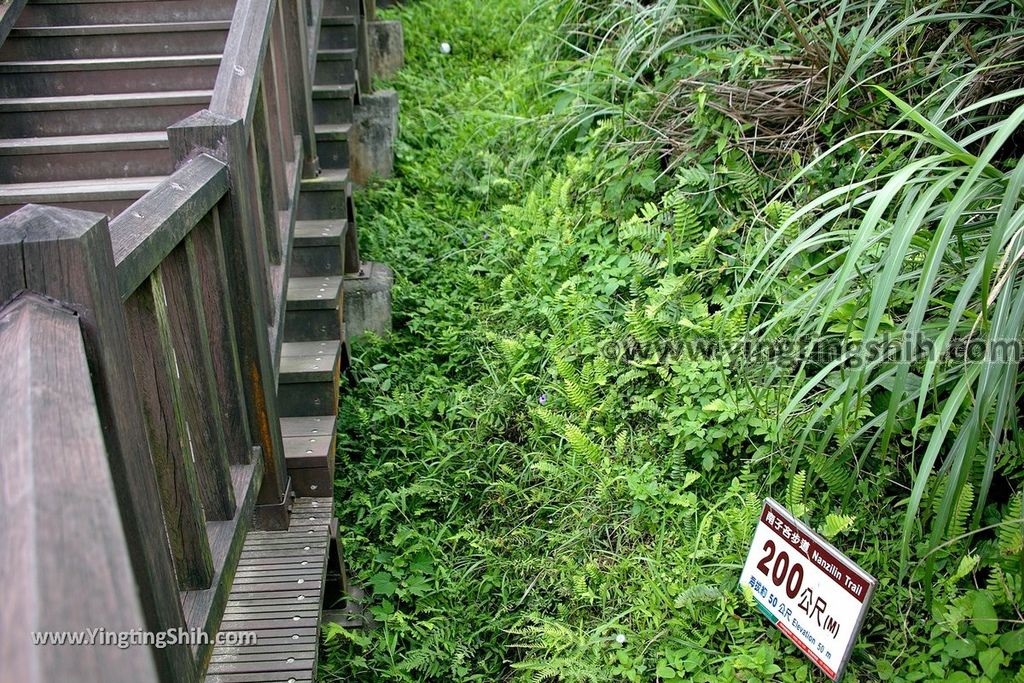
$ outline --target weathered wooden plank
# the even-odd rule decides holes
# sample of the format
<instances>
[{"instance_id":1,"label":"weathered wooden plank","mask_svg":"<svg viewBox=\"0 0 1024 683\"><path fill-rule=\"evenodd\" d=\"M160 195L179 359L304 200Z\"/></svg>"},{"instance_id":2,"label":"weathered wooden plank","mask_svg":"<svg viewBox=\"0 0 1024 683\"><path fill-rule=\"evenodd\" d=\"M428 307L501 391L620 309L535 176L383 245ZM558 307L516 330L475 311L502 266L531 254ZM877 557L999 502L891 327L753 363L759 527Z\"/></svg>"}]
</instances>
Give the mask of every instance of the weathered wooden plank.
<instances>
[{"instance_id":1,"label":"weathered wooden plank","mask_svg":"<svg viewBox=\"0 0 1024 683\"><path fill-rule=\"evenodd\" d=\"M366 5L368 0L355 0L359 3L360 13L359 21L356 28L358 32L357 73L359 87L361 92L368 93L372 92L372 77L369 53L369 37Z\"/></svg>"},{"instance_id":2,"label":"weathered wooden plank","mask_svg":"<svg viewBox=\"0 0 1024 683\"><path fill-rule=\"evenodd\" d=\"M284 50L287 60L289 99L295 133L300 136L306 154L301 172L302 177L315 177L319 171L314 120L313 116L311 86L314 78L309 66L309 35L305 28L314 18L310 7L304 1L285 0L280 10L281 18L286 28ZM315 60L315 45L313 51Z\"/></svg>"},{"instance_id":3,"label":"weathered wooden plank","mask_svg":"<svg viewBox=\"0 0 1024 683\"><path fill-rule=\"evenodd\" d=\"M196 268L202 294L202 309L205 317L218 398L225 428L224 437L231 464L247 464L250 460L252 439L242 391L242 382L233 322L234 316L221 237L221 229L218 210L214 209L201 220L191 233Z\"/></svg>"},{"instance_id":4,"label":"weathered wooden plank","mask_svg":"<svg viewBox=\"0 0 1024 683\"><path fill-rule=\"evenodd\" d=\"M290 99L292 94L290 82L293 77L293 70L285 44L287 31L284 14L284 5L294 4L294 0L277 0L278 5L274 18L268 51L268 56L271 66L274 84L272 91L275 101L273 109L276 128L281 134L281 147L282 165L296 161L295 130ZM296 65L296 70L301 69L301 65Z\"/></svg>"},{"instance_id":5,"label":"weathered wooden plank","mask_svg":"<svg viewBox=\"0 0 1024 683\"><path fill-rule=\"evenodd\" d=\"M147 648L86 647L81 648L39 647L32 644L32 632L85 630L100 625L112 632L145 628L146 619L136 592L125 533L114 504L116 498L78 320L73 313L33 295L24 295L0 312L0 385L6 388L5 410L0 411L0 479L5 483L0 489L0 569L4 587L4 607L0 614L0 653L5 679L30 683L59 680L158 681L152 652ZM88 591L79 590L87 576Z\"/></svg>"},{"instance_id":6,"label":"weathered wooden plank","mask_svg":"<svg viewBox=\"0 0 1024 683\"><path fill-rule=\"evenodd\" d=\"M210 661L212 665L215 660L218 665L236 663L242 663L242 661L283 661L288 659L289 657L294 658L290 652L271 652L273 651L248 654L223 654Z\"/></svg>"},{"instance_id":7,"label":"weathered wooden plank","mask_svg":"<svg viewBox=\"0 0 1024 683\"><path fill-rule=\"evenodd\" d=\"M235 606L241 604L245 604L249 601L254 600L294 600L299 601L308 600L315 601L317 597L315 591L310 591L306 588L296 587L291 589L283 591L267 591L256 594L242 594L232 595L228 602L228 606Z\"/></svg>"},{"instance_id":8,"label":"weathered wooden plank","mask_svg":"<svg viewBox=\"0 0 1024 683\"><path fill-rule=\"evenodd\" d=\"M248 131L246 139L248 157L247 162L240 162L240 169L244 168L251 177L244 189L248 194L247 202L252 211L253 225L262 228L255 231L255 239L260 266L260 276L267 295L263 300L265 308L265 316L269 322L274 320L278 310L277 299L274 295L273 274L275 264L272 257L272 230L276 228L277 213L273 211L269 212L263 200L263 187L260 164L254 131Z\"/></svg>"},{"instance_id":9,"label":"weathered wooden plank","mask_svg":"<svg viewBox=\"0 0 1024 683\"><path fill-rule=\"evenodd\" d=\"M350 192L346 198L348 227L345 234L344 257L346 275L357 275L361 273L362 263L359 248L359 241L355 207L353 199Z\"/></svg>"},{"instance_id":10,"label":"weathered wooden plank","mask_svg":"<svg viewBox=\"0 0 1024 683\"><path fill-rule=\"evenodd\" d=\"M166 300L161 274L158 269L148 279L149 286L140 288L125 302L134 368L146 421L173 561L179 590L202 590L210 587L213 575L212 557L206 530L206 521L200 497L194 460L182 410L177 372L166 309Z\"/></svg>"},{"instance_id":11,"label":"weathered wooden plank","mask_svg":"<svg viewBox=\"0 0 1024 683\"><path fill-rule=\"evenodd\" d=\"M287 186L289 190L289 200L284 211L278 213L278 227L283 251L281 266L273 269L271 275L271 288L275 301L275 313L269 333L271 341L271 347L276 364L279 356L280 346L284 339L283 331L286 308L286 283L295 264L293 235L298 211L301 186L301 165L298 161L288 163L285 174ZM304 153L300 139L295 137L296 155L301 159Z\"/></svg>"},{"instance_id":12,"label":"weathered wooden plank","mask_svg":"<svg viewBox=\"0 0 1024 683\"><path fill-rule=\"evenodd\" d=\"M127 299L157 267L171 251L220 200L228 190L228 176L226 164L204 153L183 166L110 222L111 240L117 272L117 281L122 300Z\"/></svg>"},{"instance_id":13,"label":"weathered wooden plank","mask_svg":"<svg viewBox=\"0 0 1024 683\"><path fill-rule=\"evenodd\" d=\"M303 310L332 309L336 308L342 285L341 276L329 276L306 277L294 277L289 279L288 286L287 303L289 310Z\"/></svg>"},{"instance_id":14,"label":"weathered wooden plank","mask_svg":"<svg viewBox=\"0 0 1024 683\"><path fill-rule=\"evenodd\" d=\"M321 436L333 434L335 426L335 417L331 415L281 418L282 437Z\"/></svg>"},{"instance_id":15,"label":"weathered wooden plank","mask_svg":"<svg viewBox=\"0 0 1024 683\"><path fill-rule=\"evenodd\" d=\"M208 150L220 159L229 160L238 171L230 176L231 190L218 210L234 310L235 334L249 424L253 437L264 453L265 473L259 503L282 510L286 504L285 493L289 488L280 432L273 364L267 332L267 286L265 261L249 227L254 224L254 208L248 199L247 189L255 186L252 170L244 161L247 157L247 142L242 121L202 111L167 130L172 151L178 159L186 159L196 150ZM282 526L287 526L287 517L282 515L275 520ZM239 9L249 4L241 2Z\"/></svg>"},{"instance_id":16,"label":"weathered wooden plank","mask_svg":"<svg viewBox=\"0 0 1024 683\"><path fill-rule=\"evenodd\" d=\"M30 205L0 220L0 301L26 287L69 303L79 314L114 485L148 629L154 631L185 627L168 546L166 529L159 505L160 500L134 374L124 314L116 285L115 270L106 218L98 214ZM195 667L187 646L174 644L155 652L160 678L168 683L195 681Z\"/></svg>"},{"instance_id":17,"label":"weathered wooden plank","mask_svg":"<svg viewBox=\"0 0 1024 683\"><path fill-rule=\"evenodd\" d=\"M275 155L275 145L271 139L280 133L273 129L267 111L268 100L266 82L259 88L253 120L253 130L250 137L251 145L251 152L258 182L258 200L262 208L263 222L269 263L275 265L282 264L282 248L277 220L280 197L276 186L281 183L281 175L284 171L284 164L282 159ZM273 287L268 292L273 299Z\"/></svg>"},{"instance_id":18,"label":"weathered wooden plank","mask_svg":"<svg viewBox=\"0 0 1024 683\"><path fill-rule=\"evenodd\" d=\"M280 618L282 616L299 616L316 617L321 610L316 603L311 602L304 605L293 601L286 605L269 605L262 602L244 607L233 607L225 610L224 619L233 621L251 619Z\"/></svg>"},{"instance_id":19,"label":"weathered wooden plank","mask_svg":"<svg viewBox=\"0 0 1024 683\"><path fill-rule=\"evenodd\" d=\"M280 380L282 384L314 382L328 382L333 380L335 363L337 355L337 350L332 355L303 356L282 356L280 364Z\"/></svg>"},{"instance_id":20,"label":"weathered wooden plank","mask_svg":"<svg viewBox=\"0 0 1024 683\"><path fill-rule=\"evenodd\" d=\"M290 118L290 108L287 102L281 100L283 80L288 74L282 74L279 70L277 55L279 48L276 32L272 32L263 67L264 72L260 96L262 100L266 127L274 135L268 140L271 160L272 179L276 202L280 210L286 209L289 201L288 190L285 175L287 164L294 161L293 134ZM279 23L279 16L276 12L273 24L275 30ZM254 129L260 130L254 119Z\"/></svg>"},{"instance_id":21,"label":"weathered wooden plank","mask_svg":"<svg viewBox=\"0 0 1024 683\"><path fill-rule=\"evenodd\" d=\"M307 652L307 657L297 658L291 656L270 660L254 660L234 662L226 662L220 661L211 663L208 669L208 675L230 674L235 673L239 674L273 672L284 673L310 671L314 668L316 661L314 657L309 657Z\"/></svg>"},{"instance_id":22,"label":"weathered wooden plank","mask_svg":"<svg viewBox=\"0 0 1024 683\"><path fill-rule=\"evenodd\" d=\"M222 631L270 631L283 629L291 633L315 633L318 627L318 619L314 617L304 617L296 615L287 616L268 619L259 619L228 621L222 622Z\"/></svg>"},{"instance_id":23,"label":"weathered wooden plank","mask_svg":"<svg viewBox=\"0 0 1024 683\"><path fill-rule=\"evenodd\" d=\"M315 600L307 601L306 592L300 589L279 593L272 595L268 593L244 596L240 595L232 596L228 601L225 609L238 609L249 608L256 604L273 608L277 606L296 605L300 606L307 602L311 602L315 605Z\"/></svg>"},{"instance_id":24,"label":"weathered wooden plank","mask_svg":"<svg viewBox=\"0 0 1024 683\"><path fill-rule=\"evenodd\" d=\"M183 415L196 467L198 488L207 519L217 521L231 519L236 511L224 431L232 427L223 419L213 370L209 339L202 307L202 297L195 264L195 255L190 235L166 256L159 269L167 302L167 314L178 374Z\"/></svg>"},{"instance_id":25,"label":"weathered wooden plank","mask_svg":"<svg viewBox=\"0 0 1024 683\"><path fill-rule=\"evenodd\" d=\"M263 673L255 674L251 673L233 674L226 674L212 675L206 678L206 683L310 683L312 680L312 673L305 675L301 675L293 672L293 673L286 675L279 673Z\"/></svg>"},{"instance_id":26,"label":"weathered wooden plank","mask_svg":"<svg viewBox=\"0 0 1024 683\"><path fill-rule=\"evenodd\" d=\"M239 0L235 8L210 106L212 112L244 121L247 131L251 125L262 64L265 56L271 23L275 4L274 0Z\"/></svg>"},{"instance_id":27,"label":"weathered wooden plank","mask_svg":"<svg viewBox=\"0 0 1024 683\"><path fill-rule=\"evenodd\" d=\"M212 657L218 659L222 657L275 656L283 653L289 656L297 651L299 647L315 644L318 637L302 637L294 639L288 637L271 639L267 638L262 641L264 644L252 646L220 646Z\"/></svg>"},{"instance_id":28,"label":"weathered wooden plank","mask_svg":"<svg viewBox=\"0 0 1024 683\"><path fill-rule=\"evenodd\" d=\"M246 533L250 526L260 483L262 479L262 458L254 458L250 464L232 466L232 474L235 497L239 504L238 514L231 520L216 522L208 522L207 527L215 570L211 588L203 591L189 591L182 596L182 605L189 628L200 628L209 633L216 633L230 593L230 580L239 561ZM194 644L193 649L196 661L204 661L213 647L213 642Z\"/></svg>"}]
</instances>

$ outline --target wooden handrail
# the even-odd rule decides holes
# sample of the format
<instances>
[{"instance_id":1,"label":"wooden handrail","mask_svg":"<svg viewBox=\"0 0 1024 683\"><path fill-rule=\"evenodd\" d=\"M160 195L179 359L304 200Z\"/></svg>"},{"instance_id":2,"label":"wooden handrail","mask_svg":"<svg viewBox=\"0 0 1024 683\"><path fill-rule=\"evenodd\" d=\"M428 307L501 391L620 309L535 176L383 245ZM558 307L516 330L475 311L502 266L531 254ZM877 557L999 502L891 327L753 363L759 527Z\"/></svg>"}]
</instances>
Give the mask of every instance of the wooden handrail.
<instances>
[{"instance_id":1,"label":"wooden handrail","mask_svg":"<svg viewBox=\"0 0 1024 683\"><path fill-rule=\"evenodd\" d=\"M26 289L64 302L78 312L89 363L89 377L96 397L117 503L127 542L148 631L186 628L186 624L167 541L168 537L137 384L134 374L123 304L118 291L107 219L101 214L28 204L0 221L0 301ZM162 681L188 683L196 679L196 662L185 643L174 643L153 652Z\"/></svg>"},{"instance_id":2,"label":"wooden handrail","mask_svg":"<svg viewBox=\"0 0 1024 683\"><path fill-rule=\"evenodd\" d=\"M111 239L121 299L126 299L137 289L193 228L221 199L228 190L227 166L223 162L203 153L167 178L110 222Z\"/></svg>"},{"instance_id":3,"label":"wooden handrail","mask_svg":"<svg viewBox=\"0 0 1024 683\"><path fill-rule=\"evenodd\" d=\"M4 42L27 3L27 0L0 0L0 45Z\"/></svg>"},{"instance_id":4,"label":"wooden handrail","mask_svg":"<svg viewBox=\"0 0 1024 683\"><path fill-rule=\"evenodd\" d=\"M236 5L211 100L210 111L225 116L243 119L246 129L251 127L264 60L266 55L276 0L239 0Z\"/></svg>"},{"instance_id":5,"label":"wooden handrail","mask_svg":"<svg viewBox=\"0 0 1024 683\"><path fill-rule=\"evenodd\" d=\"M4 577L4 609L0 611L0 658L7 678L27 683L62 680L94 680L154 683L158 680L151 648L99 646L89 648L33 642L34 637L80 635L97 628L113 635L147 629L147 621L139 599L126 536L114 501L116 497L79 320L72 312L36 295L25 293L0 311L0 383L7 393L4 410L0 412L0 481L0 548L0 576Z\"/></svg>"}]
</instances>

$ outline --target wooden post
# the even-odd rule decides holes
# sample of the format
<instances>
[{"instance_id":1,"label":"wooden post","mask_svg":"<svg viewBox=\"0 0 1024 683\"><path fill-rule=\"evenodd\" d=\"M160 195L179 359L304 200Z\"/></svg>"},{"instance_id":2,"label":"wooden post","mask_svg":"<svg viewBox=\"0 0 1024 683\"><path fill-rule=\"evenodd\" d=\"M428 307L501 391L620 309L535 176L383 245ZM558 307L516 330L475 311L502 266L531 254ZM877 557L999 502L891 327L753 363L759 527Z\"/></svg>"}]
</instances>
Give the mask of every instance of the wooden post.
<instances>
[{"instance_id":1,"label":"wooden post","mask_svg":"<svg viewBox=\"0 0 1024 683\"><path fill-rule=\"evenodd\" d=\"M279 208L287 208L287 192L285 188L285 163L279 152L278 141L273 139L279 132L275 131L267 107L273 104L273 95L268 90L268 79L264 78L259 89L256 107L254 111L252 140L255 175L258 181L258 192L264 218L269 260L272 265L282 265L283 249L279 227ZM281 197L285 197L285 207L279 205Z\"/></svg>"},{"instance_id":2,"label":"wooden post","mask_svg":"<svg viewBox=\"0 0 1024 683\"><path fill-rule=\"evenodd\" d=\"M346 275L359 275L362 271L362 263L359 250L358 232L354 202L350 193L346 198L347 215L348 225L345 236L344 257L344 271Z\"/></svg>"},{"instance_id":3,"label":"wooden post","mask_svg":"<svg viewBox=\"0 0 1024 683\"><path fill-rule=\"evenodd\" d=\"M66 302L79 314L114 485L149 631L186 628L169 551L156 480L132 365L124 314L118 289L106 217L100 214L31 204L0 220L0 300L26 288ZM197 675L189 646L178 644L154 651L161 678L168 683L195 681Z\"/></svg>"},{"instance_id":4,"label":"wooden post","mask_svg":"<svg viewBox=\"0 0 1024 683\"><path fill-rule=\"evenodd\" d=\"M359 4L359 13L357 26L358 38L357 60L356 64L359 89L360 93L369 94L372 90L372 76L369 55L369 39L368 20L366 4L368 0L356 0Z\"/></svg>"},{"instance_id":5,"label":"wooden post","mask_svg":"<svg viewBox=\"0 0 1024 683\"><path fill-rule=\"evenodd\" d=\"M82 631L100 626L112 633L147 629L122 522L115 507L116 498L78 319L72 312L34 294L23 294L0 312L0 386L4 386L5 404L0 416L0 544L0 574L3 578L4 606L0 613L0 658L5 680L27 683L98 680L122 683L157 683L153 647L40 647L32 642L33 632Z\"/></svg>"},{"instance_id":6,"label":"wooden post","mask_svg":"<svg viewBox=\"0 0 1024 683\"><path fill-rule=\"evenodd\" d=\"M308 0L283 0L281 9L285 30L285 49L287 66L290 76L288 83L294 130L302 139L305 156L302 170L302 177L309 178L319 176L320 170L316 149L316 143L312 101L312 75L309 71L309 49L307 28L312 20L312 10ZM315 52L317 46L311 46Z\"/></svg>"},{"instance_id":7,"label":"wooden post","mask_svg":"<svg viewBox=\"0 0 1024 683\"><path fill-rule=\"evenodd\" d=\"M288 28L283 15L282 0L278 0L278 8L275 13L266 59L270 64L274 86L272 90L275 98L276 124L285 161L289 163L295 161L296 153L294 136L296 131L291 104L291 82L294 70L287 50Z\"/></svg>"},{"instance_id":8,"label":"wooden post","mask_svg":"<svg viewBox=\"0 0 1024 683\"><path fill-rule=\"evenodd\" d=\"M249 189L257 185L254 170L249 162L249 151L243 121L239 118L229 118L204 110L167 129L172 152L180 162L199 151L206 152L229 165L230 192L218 210L234 310L235 332L249 423L255 443L263 450L265 469L259 499L258 522L265 528L283 529L288 527L287 496L289 486L277 407L275 374L270 347L269 328L266 315L268 291L263 285L267 275L258 271L265 266L259 254L261 225L254 221L255 209Z\"/></svg>"}]
</instances>

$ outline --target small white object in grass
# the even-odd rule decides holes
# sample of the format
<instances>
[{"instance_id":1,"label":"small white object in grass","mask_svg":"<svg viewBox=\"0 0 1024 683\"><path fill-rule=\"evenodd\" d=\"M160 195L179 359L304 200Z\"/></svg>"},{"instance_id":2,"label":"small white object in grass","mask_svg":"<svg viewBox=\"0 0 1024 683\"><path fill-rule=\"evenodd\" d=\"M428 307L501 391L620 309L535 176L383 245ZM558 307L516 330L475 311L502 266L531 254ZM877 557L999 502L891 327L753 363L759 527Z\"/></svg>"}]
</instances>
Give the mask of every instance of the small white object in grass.
<instances>
[{"instance_id":1,"label":"small white object in grass","mask_svg":"<svg viewBox=\"0 0 1024 683\"><path fill-rule=\"evenodd\" d=\"M440 45L440 52L443 54L451 54L451 48L450 44L446 42L442 42Z\"/></svg>"},{"instance_id":2,"label":"small white object in grass","mask_svg":"<svg viewBox=\"0 0 1024 683\"><path fill-rule=\"evenodd\" d=\"M624 644L626 640L626 636L624 634L620 633L615 636L615 638L616 642L620 644Z\"/></svg>"}]
</instances>

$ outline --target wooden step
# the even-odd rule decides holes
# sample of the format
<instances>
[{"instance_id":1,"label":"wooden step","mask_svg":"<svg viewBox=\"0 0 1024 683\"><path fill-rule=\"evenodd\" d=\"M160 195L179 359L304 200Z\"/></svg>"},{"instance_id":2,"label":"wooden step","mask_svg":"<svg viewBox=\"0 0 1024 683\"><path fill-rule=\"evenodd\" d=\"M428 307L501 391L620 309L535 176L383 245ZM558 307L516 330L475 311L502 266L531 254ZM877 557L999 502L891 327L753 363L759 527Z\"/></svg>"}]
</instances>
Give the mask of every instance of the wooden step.
<instances>
[{"instance_id":1,"label":"wooden step","mask_svg":"<svg viewBox=\"0 0 1024 683\"><path fill-rule=\"evenodd\" d=\"M357 49L351 48L349 49L318 49L314 85L338 84L355 84Z\"/></svg>"},{"instance_id":2,"label":"wooden step","mask_svg":"<svg viewBox=\"0 0 1024 683\"><path fill-rule=\"evenodd\" d=\"M20 61L48 59L99 58L222 53L231 21L195 21L185 22L51 26L16 26L0 48L0 61Z\"/></svg>"},{"instance_id":3,"label":"wooden step","mask_svg":"<svg viewBox=\"0 0 1024 683\"><path fill-rule=\"evenodd\" d=\"M208 105L212 94L210 90L181 91L0 99L0 138L17 138L139 132L162 130Z\"/></svg>"},{"instance_id":4,"label":"wooden step","mask_svg":"<svg viewBox=\"0 0 1024 683\"><path fill-rule=\"evenodd\" d=\"M337 339L301 343L285 342L282 347L278 377L278 395L279 411L282 417L317 416L337 411L338 388L341 354L341 342Z\"/></svg>"},{"instance_id":5,"label":"wooden step","mask_svg":"<svg viewBox=\"0 0 1024 683\"><path fill-rule=\"evenodd\" d=\"M336 435L335 430L335 415L327 415L284 418L280 421L285 451L286 464L292 480L293 488L298 495L319 495L332 488L334 473Z\"/></svg>"},{"instance_id":6,"label":"wooden step","mask_svg":"<svg viewBox=\"0 0 1024 683\"><path fill-rule=\"evenodd\" d=\"M199 55L144 57L120 57L96 59L72 59L0 62L0 91L9 97L34 97L186 90L212 90L221 59L220 53Z\"/></svg>"},{"instance_id":7,"label":"wooden step","mask_svg":"<svg viewBox=\"0 0 1024 683\"><path fill-rule=\"evenodd\" d=\"M286 531L250 532L246 537L221 625L221 631L256 631L256 642L250 645L218 645L214 647L206 672L205 683L252 683L256 681L292 681L296 683L312 681L317 661L318 631L326 577L333 503L330 491L325 491L321 497L299 497L293 502L290 525Z\"/></svg>"},{"instance_id":8,"label":"wooden step","mask_svg":"<svg viewBox=\"0 0 1024 683\"><path fill-rule=\"evenodd\" d=\"M326 16L356 16L360 13L359 0L325 0L323 14Z\"/></svg>"},{"instance_id":9,"label":"wooden step","mask_svg":"<svg viewBox=\"0 0 1024 683\"><path fill-rule=\"evenodd\" d=\"M349 174L347 169L330 169L322 171L320 175L312 178L303 178L301 181L301 192L345 192L349 190L350 186Z\"/></svg>"},{"instance_id":10,"label":"wooden step","mask_svg":"<svg viewBox=\"0 0 1024 683\"><path fill-rule=\"evenodd\" d=\"M0 185L0 215L7 215L26 203L34 203L69 207L100 212L112 217L116 215L162 181L165 176L154 177L102 179L27 183L6 185Z\"/></svg>"},{"instance_id":11,"label":"wooden step","mask_svg":"<svg viewBox=\"0 0 1024 683\"><path fill-rule=\"evenodd\" d=\"M236 1L231 0L132 0L33 0L25 7L17 23L23 26L58 26L67 25L199 21L231 21Z\"/></svg>"},{"instance_id":12,"label":"wooden step","mask_svg":"<svg viewBox=\"0 0 1024 683\"><path fill-rule=\"evenodd\" d=\"M352 190L347 169L334 169L324 168L320 176L302 179L301 185L297 218L301 220L350 219L349 208Z\"/></svg>"},{"instance_id":13,"label":"wooden step","mask_svg":"<svg viewBox=\"0 0 1024 683\"><path fill-rule=\"evenodd\" d=\"M318 49L356 49L358 45L358 23L354 17L348 16L338 17L324 16L322 19L319 40L317 44Z\"/></svg>"},{"instance_id":14,"label":"wooden step","mask_svg":"<svg viewBox=\"0 0 1024 683\"><path fill-rule=\"evenodd\" d=\"M320 277L293 277L289 279L287 295L287 311L314 310L324 310L336 308L342 292L342 278L338 276L324 276Z\"/></svg>"},{"instance_id":15,"label":"wooden step","mask_svg":"<svg viewBox=\"0 0 1024 683\"><path fill-rule=\"evenodd\" d=\"M351 124L353 120L355 86L351 84L343 85L313 85L312 92L314 120L316 125L330 125Z\"/></svg>"},{"instance_id":16,"label":"wooden step","mask_svg":"<svg viewBox=\"0 0 1024 683\"><path fill-rule=\"evenodd\" d=\"M297 221L294 234L294 246L300 248L309 248L323 246L337 246L341 244L347 227L347 221L343 219L337 220L319 220Z\"/></svg>"},{"instance_id":17,"label":"wooden step","mask_svg":"<svg viewBox=\"0 0 1024 683\"><path fill-rule=\"evenodd\" d=\"M336 100L351 99L354 95L356 87L352 84L328 84L324 85L314 85L312 89L312 98L315 100Z\"/></svg>"},{"instance_id":18,"label":"wooden step","mask_svg":"<svg viewBox=\"0 0 1024 683\"><path fill-rule=\"evenodd\" d=\"M348 169L350 162L350 153L349 138L351 130L351 124L340 124L330 125L323 124L315 126L315 132L317 143L317 151L321 166L326 169Z\"/></svg>"},{"instance_id":19,"label":"wooden step","mask_svg":"<svg viewBox=\"0 0 1024 683\"><path fill-rule=\"evenodd\" d=\"M321 22L321 26L357 26L360 20L358 15L354 13L334 13L325 9Z\"/></svg>"},{"instance_id":20,"label":"wooden step","mask_svg":"<svg viewBox=\"0 0 1024 683\"><path fill-rule=\"evenodd\" d=\"M328 275L342 275L344 266L345 233L348 223L346 219L320 220L296 221L291 260L291 273L293 277L314 277Z\"/></svg>"},{"instance_id":21,"label":"wooden step","mask_svg":"<svg viewBox=\"0 0 1024 683\"><path fill-rule=\"evenodd\" d=\"M0 183L25 183L103 178L115 178L169 175L174 169L173 159L169 151L167 133L162 131L107 135L61 136L0 140Z\"/></svg>"},{"instance_id":22,"label":"wooden step","mask_svg":"<svg viewBox=\"0 0 1024 683\"><path fill-rule=\"evenodd\" d=\"M322 341L341 339L341 322L343 314L343 280L341 276L324 276L320 277L292 277L289 281L287 293L284 338L285 342Z\"/></svg>"},{"instance_id":23,"label":"wooden step","mask_svg":"<svg viewBox=\"0 0 1024 683\"><path fill-rule=\"evenodd\" d=\"M327 467L328 459L333 460L333 448L335 437L335 415L321 415L317 416L283 418L280 422L285 445L285 453L289 468Z\"/></svg>"},{"instance_id":24,"label":"wooden step","mask_svg":"<svg viewBox=\"0 0 1024 683\"><path fill-rule=\"evenodd\" d=\"M332 375L334 360L339 356L340 348L340 340L324 340L322 341L296 342L287 342L282 345L279 378L281 384L307 383L329 381Z\"/></svg>"}]
</instances>

